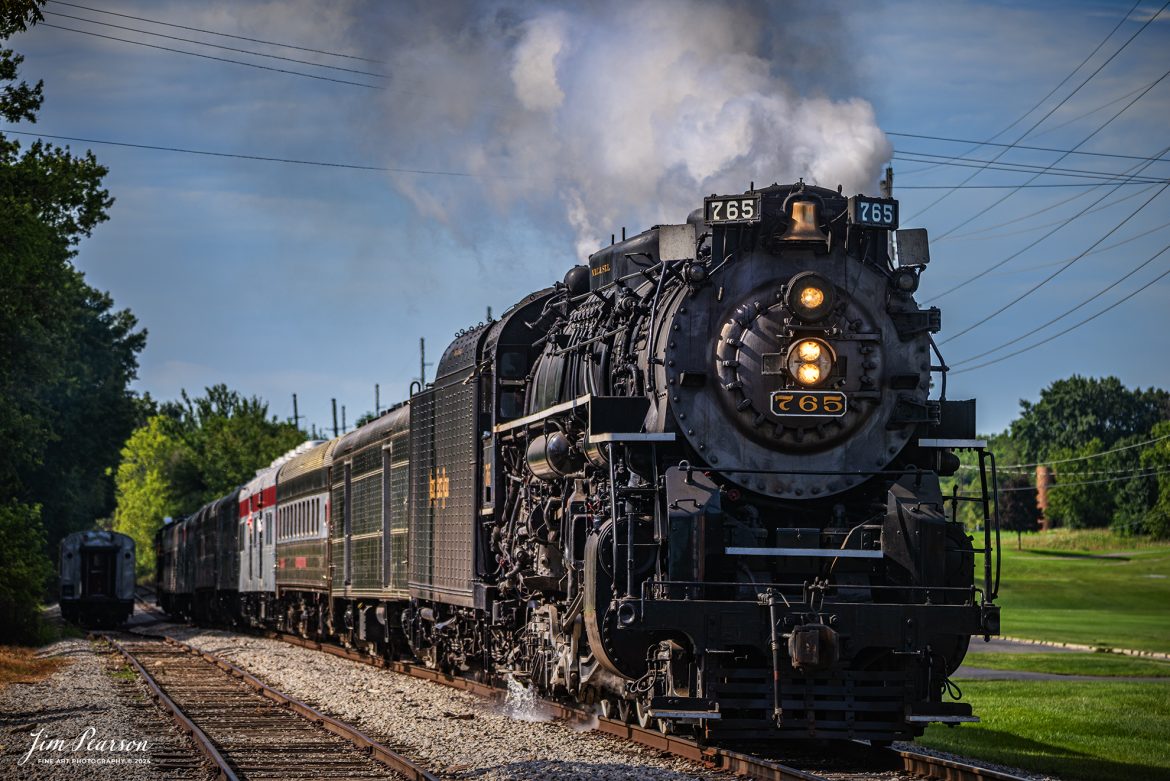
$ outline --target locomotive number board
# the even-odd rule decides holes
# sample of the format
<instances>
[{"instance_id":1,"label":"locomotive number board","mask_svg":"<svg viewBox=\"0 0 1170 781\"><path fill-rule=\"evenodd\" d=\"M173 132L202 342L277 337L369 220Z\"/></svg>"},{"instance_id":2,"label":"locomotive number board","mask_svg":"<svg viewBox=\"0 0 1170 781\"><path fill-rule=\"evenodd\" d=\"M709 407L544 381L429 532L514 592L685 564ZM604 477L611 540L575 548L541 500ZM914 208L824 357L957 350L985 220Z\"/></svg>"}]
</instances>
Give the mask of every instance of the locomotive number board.
<instances>
[{"instance_id":1,"label":"locomotive number board","mask_svg":"<svg viewBox=\"0 0 1170 781\"><path fill-rule=\"evenodd\" d=\"M897 229L899 222L898 201L891 198L872 198L858 195L848 199L848 215L850 223L858 226L891 230Z\"/></svg>"},{"instance_id":2,"label":"locomotive number board","mask_svg":"<svg viewBox=\"0 0 1170 781\"><path fill-rule=\"evenodd\" d=\"M706 224L737 224L758 223L761 218L761 200L758 195L747 197L709 197L704 200L704 211Z\"/></svg>"},{"instance_id":3,"label":"locomotive number board","mask_svg":"<svg viewBox=\"0 0 1170 781\"><path fill-rule=\"evenodd\" d=\"M774 414L781 417L793 416L840 417L847 412L847 398L845 394L833 391L809 391L781 390L771 393L771 409Z\"/></svg>"}]
</instances>

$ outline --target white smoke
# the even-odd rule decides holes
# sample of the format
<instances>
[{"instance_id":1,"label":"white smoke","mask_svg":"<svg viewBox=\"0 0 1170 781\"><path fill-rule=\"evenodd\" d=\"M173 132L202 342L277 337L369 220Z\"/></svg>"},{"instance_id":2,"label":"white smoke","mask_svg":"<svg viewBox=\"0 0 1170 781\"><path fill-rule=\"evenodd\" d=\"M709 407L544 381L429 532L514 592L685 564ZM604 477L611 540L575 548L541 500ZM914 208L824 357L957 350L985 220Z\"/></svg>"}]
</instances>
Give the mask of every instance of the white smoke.
<instances>
[{"instance_id":1,"label":"white smoke","mask_svg":"<svg viewBox=\"0 0 1170 781\"><path fill-rule=\"evenodd\" d=\"M564 6L438 5L402 21L388 57L392 76L387 120L396 163L461 169L479 175L474 182L403 176L394 180L426 216L449 220L454 205L485 197L496 209L566 222L575 230L578 254L587 255L622 224L640 229L659 222L679 222L711 192L742 192L750 183L805 181L854 193L871 190L892 150L866 100L826 98L805 76L818 68L803 68L800 91L789 80L795 64L819 56L825 73L840 73L843 63L766 19L763 5L692 0L628 0Z\"/></svg>"}]
</instances>

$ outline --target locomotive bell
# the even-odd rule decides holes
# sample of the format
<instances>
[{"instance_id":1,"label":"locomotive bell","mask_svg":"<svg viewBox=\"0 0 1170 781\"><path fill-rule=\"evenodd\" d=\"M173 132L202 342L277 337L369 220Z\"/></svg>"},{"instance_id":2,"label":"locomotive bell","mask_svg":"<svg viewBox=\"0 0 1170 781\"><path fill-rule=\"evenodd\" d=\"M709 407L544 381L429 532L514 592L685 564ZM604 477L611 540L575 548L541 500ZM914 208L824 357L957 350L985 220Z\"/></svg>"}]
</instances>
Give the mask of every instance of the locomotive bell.
<instances>
[{"instance_id":1,"label":"locomotive bell","mask_svg":"<svg viewBox=\"0 0 1170 781\"><path fill-rule=\"evenodd\" d=\"M819 218L818 204L812 200L797 200L792 202L789 227L780 240L786 242L803 242L814 241L820 243L825 242L827 236L818 228Z\"/></svg>"}]
</instances>

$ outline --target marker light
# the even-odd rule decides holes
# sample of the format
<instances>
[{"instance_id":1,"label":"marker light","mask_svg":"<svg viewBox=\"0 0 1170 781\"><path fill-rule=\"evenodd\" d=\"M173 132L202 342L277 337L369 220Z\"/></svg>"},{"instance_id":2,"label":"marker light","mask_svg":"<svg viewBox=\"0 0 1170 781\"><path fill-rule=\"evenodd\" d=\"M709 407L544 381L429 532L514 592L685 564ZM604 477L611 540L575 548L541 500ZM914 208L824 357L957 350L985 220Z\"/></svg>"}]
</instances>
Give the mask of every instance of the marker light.
<instances>
[{"instance_id":1,"label":"marker light","mask_svg":"<svg viewBox=\"0 0 1170 781\"><path fill-rule=\"evenodd\" d=\"M789 310L802 321L809 323L820 321L829 316L835 305L834 287L829 281L818 273L809 271L800 273L791 279L787 288L786 302Z\"/></svg>"},{"instance_id":2,"label":"marker light","mask_svg":"<svg viewBox=\"0 0 1170 781\"><path fill-rule=\"evenodd\" d=\"M831 347L824 340L811 338L797 341L789 349L786 362L789 374L801 385L811 387L821 384L830 374L834 366L835 358Z\"/></svg>"}]
</instances>

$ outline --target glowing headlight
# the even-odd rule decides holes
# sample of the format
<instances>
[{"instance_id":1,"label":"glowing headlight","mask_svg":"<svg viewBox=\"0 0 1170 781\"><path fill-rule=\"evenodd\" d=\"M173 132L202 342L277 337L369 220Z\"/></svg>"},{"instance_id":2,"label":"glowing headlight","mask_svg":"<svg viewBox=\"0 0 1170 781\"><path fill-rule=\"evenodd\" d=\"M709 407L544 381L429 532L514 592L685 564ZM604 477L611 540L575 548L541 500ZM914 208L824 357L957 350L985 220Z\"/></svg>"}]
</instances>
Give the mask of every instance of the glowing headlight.
<instances>
[{"instance_id":1,"label":"glowing headlight","mask_svg":"<svg viewBox=\"0 0 1170 781\"><path fill-rule=\"evenodd\" d=\"M794 343L789 350L786 361L788 372L801 386L812 387L821 384L831 373L835 359L832 349L827 343L820 339L804 339Z\"/></svg>"},{"instance_id":2,"label":"glowing headlight","mask_svg":"<svg viewBox=\"0 0 1170 781\"><path fill-rule=\"evenodd\" d=\"M822 351L819 343L814 340L807 340L799 343L797 351L800 360L806 362L815 362L820 358Z\"/></svg>"},{"instance_id":3,"label":"glowing headlight","mask_svg":"<svg viewBox=\"0 0 1170 781\"><path fill-rule=\"evenodd\" d=\"M797 378L800 383L807 385L815 385L821 380L821 372L820 367L815 364L809 363L805 363L800 365L797 371Z\"/></svg>"},{"instance_id":4,"label":"glowing headlight","mask_svg":"<svg viewBox=\"0 0 1170 781\"><path fill-rule=\"evenodd\" d=\"M814 271L799 273L791 279L787 288L786 302L789 310L802 321L810 323L824 320L832 311L835 304L835 295L833 286L827 279Z\"/></svg>"},{"instance_id":5,"label":"glowing headlight","mask_svg":"<svg viewBox=\"0 0 1170 781\"><path fill-rule=\"evenodd\" d=\"M800 301L803 306L809 309L816 309L823 304L825 296L822 290L814 286L810 286L802 289L800 293Z\"/></svg>"}]
</instances>

